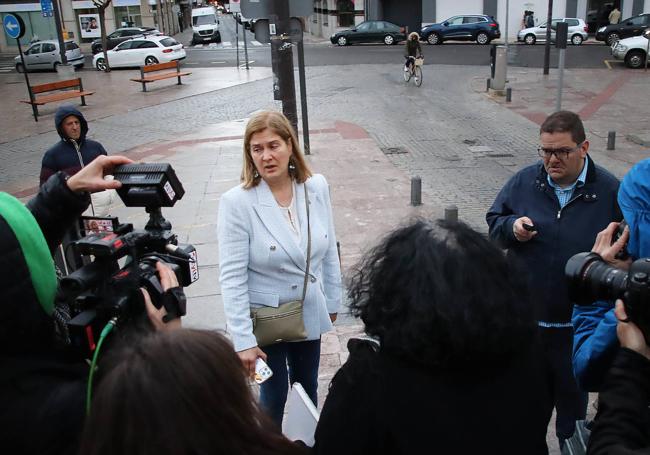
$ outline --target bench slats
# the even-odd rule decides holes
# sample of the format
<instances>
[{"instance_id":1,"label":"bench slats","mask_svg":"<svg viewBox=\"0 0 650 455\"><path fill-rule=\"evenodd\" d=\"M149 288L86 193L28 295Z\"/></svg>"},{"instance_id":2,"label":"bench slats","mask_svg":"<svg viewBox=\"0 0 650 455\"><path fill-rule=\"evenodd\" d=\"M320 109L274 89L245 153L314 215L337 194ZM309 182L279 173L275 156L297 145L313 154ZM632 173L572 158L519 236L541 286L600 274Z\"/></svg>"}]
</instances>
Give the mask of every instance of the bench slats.
<instances>
[{"instance_id":1,"label":"bench slats","mask_svg":"<svg viewBox=\"0 0 650 455\"><path fill-rule=\"evenodd\" d=\"M73 90L69 91L65 91L60 93L48 95L37 97L33 103L28 100L20 101L27 104L44 105L48 103L73 98L84 96L89 96L95 93L91 91L86 91Z\"/></svg>"},{"instance_id":2,"label":"bench slats","mask_svg":"<svg viewBox=\"0 0 650 455\"><path fill-rule=\"evenodd\" d=\"M142 67L143 72L145 73L149 72L158 71L171 68L177 68L177 60L176 60L168 62L149 65Z\"/></svg>"},{"instance_id":3,"label":"bench slats","mask_svg":"<svg viewBox=\"0 0 650 455\"><path fill-rule=\"evenodd\" d=\"M191 72L179 72L181 73L173 72L165 73L157 75L152 75L142 78L134 78L129 80L139 82L151 82L163 79L171 78L179 76L184 76L191 75Z\"/></svg>"},{"instance_id":4,"label":"bench slats","mask_svg":"<svg viewBox=\"0 0 650 455\"><path fill-rule=\"evenodd\" d=\"M75 78L77 79L66 80L32 86L32 93L35 94L56 90L75 87L79 87L81 84L81 78Z\"/></svg>"}]
</instances>

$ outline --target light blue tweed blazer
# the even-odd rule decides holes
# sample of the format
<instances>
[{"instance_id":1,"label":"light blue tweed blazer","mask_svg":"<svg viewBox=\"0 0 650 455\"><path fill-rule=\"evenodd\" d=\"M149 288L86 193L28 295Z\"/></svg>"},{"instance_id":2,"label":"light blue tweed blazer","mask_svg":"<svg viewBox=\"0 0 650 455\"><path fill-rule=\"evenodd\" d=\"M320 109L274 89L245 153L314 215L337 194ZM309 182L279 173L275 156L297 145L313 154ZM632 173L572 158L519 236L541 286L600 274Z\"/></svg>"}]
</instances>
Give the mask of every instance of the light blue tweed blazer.
<instances>
[{"instance_id":1,"label":"light blue tweed blazer","mask_svg":"<svg viewBox=\"0 0 650 455\"><path fill-rule=\"evenodd\" d=\"M296 185L296 204L301 232L301 245L297 244L283 215L268 185L262 180L258 186L247 190L240 185L223 194L219 204L217 229L219 250L220 281L228 331L232 337L235 350L240 351L258 345L251 329L250 308L264 306L276 307L281 303L301 299L306 265L307 237L307 220L303 184ZM338 312L342 293L341 276L327 180L321 175L314 175L305 182L310 202L311 249L310 275L304 306L304 321L309 340L318 339L322 333L332 329L329 314Z\"/></svg>"}]
</instances>

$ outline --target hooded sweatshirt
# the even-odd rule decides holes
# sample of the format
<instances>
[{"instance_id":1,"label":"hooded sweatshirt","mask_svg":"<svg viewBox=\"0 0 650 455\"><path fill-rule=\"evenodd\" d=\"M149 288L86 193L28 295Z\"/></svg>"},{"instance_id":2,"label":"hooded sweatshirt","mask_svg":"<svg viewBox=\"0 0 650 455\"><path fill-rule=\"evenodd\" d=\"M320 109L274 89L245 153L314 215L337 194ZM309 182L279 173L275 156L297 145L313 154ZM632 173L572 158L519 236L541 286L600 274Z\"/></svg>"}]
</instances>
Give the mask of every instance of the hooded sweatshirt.
<instances>
[{"instance_id":1,"label":"hooded sweatshirt","mask_svg":"<svg viewBox=\"0 0 650 455\"><path fill-rule=\"evenodd\" d=\"M51 315L54 308L54 297L57 284L51 253L54 246L58 244L65 229L88 206L89 196L72 193L67 186L63 174L58 173L44 184L36 197L25 206L6 193L0 193L0 303L2 310L0 323L0 446L14 454L75 454L77 439L83 425L85 384L89 368L81 361L69 358L62 350L57 349L53 337L54 327Z\"/></svg>"},{"instance_id":2,"label":"hooded sweatshirt","mask_svg":"<svg viewBox=\"0 0 650 455\"><path fill-rule=\"evenodd\" d=\"M69 175L73 175L100 155L108 155L104 148L100 143L87 138L88 129L88 125L86 120L81 112L71 105L67 104L59 107L56 112L55 117L55 123L57 131L62 140L48 149L43 158L40 176L40 185L42 186L49 177L58 171L62 171ZM63 120L71 115L75 115L79 120L81 125L81 134L78 141L73 140L65 135L62 126Z\"/></svg>"}]
</instances>

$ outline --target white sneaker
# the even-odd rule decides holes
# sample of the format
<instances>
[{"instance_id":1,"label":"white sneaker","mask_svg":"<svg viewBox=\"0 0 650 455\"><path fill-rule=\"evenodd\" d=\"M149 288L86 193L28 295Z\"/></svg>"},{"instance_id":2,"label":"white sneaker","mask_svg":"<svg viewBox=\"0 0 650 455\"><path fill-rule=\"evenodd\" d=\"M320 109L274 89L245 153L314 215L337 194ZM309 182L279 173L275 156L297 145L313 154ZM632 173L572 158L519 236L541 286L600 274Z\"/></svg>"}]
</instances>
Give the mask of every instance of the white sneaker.
<instances>
[{"instance_id":1,"label":"white sneaker","mask_svg":"<svg viewBox=\"0 0 650 455\"><path fill-rule=\"evenodd\" d=\"M404 70L406 72L410 71L409 70L408 67L405 67Z\"/></svg>"}]
</instances>

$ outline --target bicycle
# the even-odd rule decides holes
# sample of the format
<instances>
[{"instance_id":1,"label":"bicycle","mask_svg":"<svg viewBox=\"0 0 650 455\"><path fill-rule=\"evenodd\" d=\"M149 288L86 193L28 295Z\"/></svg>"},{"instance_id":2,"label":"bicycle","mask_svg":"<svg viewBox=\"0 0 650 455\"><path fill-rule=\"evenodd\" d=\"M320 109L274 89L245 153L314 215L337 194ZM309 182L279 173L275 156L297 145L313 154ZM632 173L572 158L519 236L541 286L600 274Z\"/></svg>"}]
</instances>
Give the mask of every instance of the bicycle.
<instances>
[{"instance_id":1,"label":"bicycle","mask_svg":"<svg viewBox=\"0 0 650 455\"><path fill-rule=\"evenodd\" d=\"M414 78L414 82L417 87L421 87L423 76L422 78L422 73L423 57L413 58L415 57L410 56L409 59L412 62L408 71L403 71L403 75L405 82L409 82L412 77Z\"/></svg>"}]
</instances>

